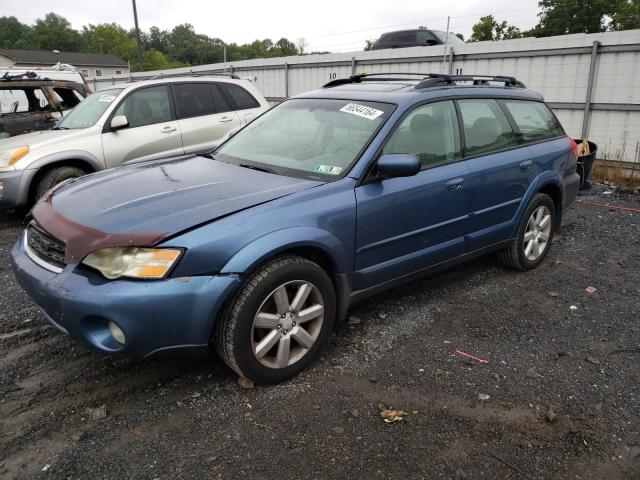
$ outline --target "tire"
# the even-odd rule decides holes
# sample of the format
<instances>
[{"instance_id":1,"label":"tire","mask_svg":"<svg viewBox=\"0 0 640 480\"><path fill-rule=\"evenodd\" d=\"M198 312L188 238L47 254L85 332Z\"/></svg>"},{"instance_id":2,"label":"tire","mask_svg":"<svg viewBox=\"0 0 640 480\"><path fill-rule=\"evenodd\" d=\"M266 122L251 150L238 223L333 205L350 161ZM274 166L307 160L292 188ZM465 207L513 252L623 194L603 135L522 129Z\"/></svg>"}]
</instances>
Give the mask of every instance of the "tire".
<instances>
[{"instance_id":1,"label":"tire","mask_svg":"<svg viewBox=\"0 0 640 480\"><path fill-rule=\"evenodd\" d=\"M295 376L312 362L333 327L336 313L336 294L332 281L325 271L315 263L302 257L290 255L277 258L264 265L247 279L216 324L213 333L215 347L220 357L232 370L257 384L275 384Z\"/></svg>"},{"instance_id":2,"label":"tire","mask_svg":"<svg viewBox=\"0 0 640 480\"><path fill-rule=\"evenodd\" d=\"M87 174L85 171L79 168L68 166L63 166L61 167L53 168L44 175L39 181L36 186L35 195L36 195L35 199L36 201L43 197L49 190L64 181L73 178L77 178Z\"/></svg>"},{"instance_id":3,"label":"tire","mask_svg":"<svg viewBox=\"0 0 640 480\"><path fill-rule=\"evenodd\" d=\"M542 193L537 193L529 204L520 222L515 242L508 248L497 252L498 260L505 266L523 271L536 268L543 260L550 249L553 238L556 221L556 207L551 197ZM536 219L533 214L538 215L538 211L543 213L543 219L548 215L548 219L543 228L536 224ZM539 245L529 249L528 245L533 241ZM524 236L528 234L526 242ZM544 242L545 234L547 238Z\"/></svg>"}]
</instances>

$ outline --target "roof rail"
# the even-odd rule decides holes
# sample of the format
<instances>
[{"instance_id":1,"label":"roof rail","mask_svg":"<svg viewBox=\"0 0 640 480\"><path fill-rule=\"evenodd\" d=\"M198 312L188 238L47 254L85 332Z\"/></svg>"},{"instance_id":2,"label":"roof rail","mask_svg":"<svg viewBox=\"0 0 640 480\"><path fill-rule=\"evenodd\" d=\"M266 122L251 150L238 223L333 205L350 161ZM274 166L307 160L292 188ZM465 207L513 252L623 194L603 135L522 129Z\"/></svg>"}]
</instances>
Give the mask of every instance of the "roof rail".
<instances>
[{"instance_id":1,"label":"roof rail","mask_svg":"<svg viewBox=\"0 0 640 480\"><path fill-rule=\"evenodd\" d=\"M0 81L7 81L27 79L29 80L38 79L38 74L32 71L27 71L20 74L10 75L8 71L1 77L0 76Z\"/></svg>"},{"instance_id":2,"label":"roof rail","mask_svg":"<svg viewBox=\"0 0 640 480\"><path fill-rule=\"evenodd\" d=\"M514 77L506 76L470 75L451 75L436 73L404 73L391 72L387 73L378 73L370 74L364 73L350 76L350 77L333 80L324 85L323 88L329 88L341 85L369 81L413 81L420 80L415 89L422 89L445 85L455 85L457 81L465 82L470 81L475 85L487 85L491 82L503 83L507 87L511 87L526 88L525 85ZM423 77L419 79L413 78L406 78L407 76L412 77Z\"/></svg>"},{"instance_id":3,"label":"roof rail","mask_svg":"<svg viewBox=\"0 0 640 480\"><path fill-rule=\"evenodd\" d=\"M483 75L455 75L451 77L454 81L472 81L474 85L486 85L490 82L496 82L503 83L507 87L513 87L526 88L525 85L514 77L501 75L497 76Z\"/></svg>"},{"instance_id":4,"label":"roof rail","mask_svg":"<svg viewBox=\"0 0 640 480\"><path fill-rule=\"evenodd\" d=\"M217 73L209 72L211 73L203 72L199 72L195 73L191 72L187 72L187 73L159 74L151 77L146 80L154 80L163 78L180 77L184 76L189 77L215 76L224 76L229 77L233 79L241 79L237 75L230 73Z\"/></svg>"},{"instance_id":5,"label":"roof rail","mask_svg":"<svg viewBox=\"0 0 640 480\"><path fill-rule=\"evenodd\" d=\"M341 85L355 83L359 83L367 81L411 81L433 79L439 79L438 82L451 83L451 76L443 74L429 73L399 72L391 72L387 73L363 73L344 78L333 80L324 85L323 88L329 88ZM408 77L422 77L422 79L410 78L405 78ZM370 78L372 77L384 77L382 78Z\"/></svg>"}]
</instances>

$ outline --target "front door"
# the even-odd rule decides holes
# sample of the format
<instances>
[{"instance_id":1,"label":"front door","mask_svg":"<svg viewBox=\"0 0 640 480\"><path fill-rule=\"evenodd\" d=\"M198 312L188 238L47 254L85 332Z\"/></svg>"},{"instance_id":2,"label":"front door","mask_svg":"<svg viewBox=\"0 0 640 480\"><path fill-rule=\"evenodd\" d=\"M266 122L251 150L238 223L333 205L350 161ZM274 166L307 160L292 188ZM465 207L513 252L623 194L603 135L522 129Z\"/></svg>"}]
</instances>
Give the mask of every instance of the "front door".
<instances>
[{"instance_id":1,"label":"front door","mask_svg":"<svg viewBox=\"0 0 640 480\"><path fill-rule=\"evenodd\" d=\"M142 161L183 154L183 147L179 124L174 115L170 97L169 87L165 85L158 85L135 90L125 97L110 118L120 115L125 115L129 123L128 127L113 131L106 127L102 137L105 160L107 168L115 167L127 161L136 159Z\"/></svg>"},{"instance_id":2,"label":"front door","mask_svg":"<svg viewBox=\"0 0 640 480\"><path fill-rule=\"evenodd\" d=\"M421 270L461 255L465 249L465 231L469 202L469 194L466 182L468 171L467 163L461 159L460 137L455 108L452 101L442 101L419 106L406 115L385 146L383 153L403 153L416 155L422 165L422 170L415 176L370 181L356 188L357 214L356 254L354 280L354 290L363 290Z\"/></svg>"}]
</instances>

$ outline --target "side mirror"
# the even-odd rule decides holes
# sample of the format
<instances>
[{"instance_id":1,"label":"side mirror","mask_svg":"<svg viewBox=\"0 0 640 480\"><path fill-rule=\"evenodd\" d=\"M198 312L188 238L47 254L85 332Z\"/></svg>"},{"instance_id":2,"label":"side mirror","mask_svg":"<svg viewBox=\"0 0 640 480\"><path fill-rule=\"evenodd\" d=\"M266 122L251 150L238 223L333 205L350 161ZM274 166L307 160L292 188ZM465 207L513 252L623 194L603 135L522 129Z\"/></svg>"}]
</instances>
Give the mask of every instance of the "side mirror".
<instances>
[{"instance_id":1,"label":"side mirror","mask_svg":"<svg viewBox=\"0 0 640 480\"><path fill-rule=\"evenodd\" d=\"M414 155L406 154L385 154L380 157L377 162L377 166L379 173L388 178L401 177L406 177L415 175L420 171L421 167L420 163Z\"/></svg>"},{"instance_id":2,"label":"side mirror","mask_svg":"<svg viewBox=\"0 0 640 480\"><path fill-rule=\"evenodd\" d=\"M427 46L433 46L438 44L436 40L432 39L427 39L425 43L426 43Z\"/></svg>"},{"instance_id":3,"label":"side mirror","mask_svg":"<svg viewBox=\"0 0 640 480\"><path fill-rule=\"evenodd\" d=\"M110 125L111 130L114 131L125 128L129 126L129 122L125 115L117 115L112 118Z\"/></svg>"}]
</instances>

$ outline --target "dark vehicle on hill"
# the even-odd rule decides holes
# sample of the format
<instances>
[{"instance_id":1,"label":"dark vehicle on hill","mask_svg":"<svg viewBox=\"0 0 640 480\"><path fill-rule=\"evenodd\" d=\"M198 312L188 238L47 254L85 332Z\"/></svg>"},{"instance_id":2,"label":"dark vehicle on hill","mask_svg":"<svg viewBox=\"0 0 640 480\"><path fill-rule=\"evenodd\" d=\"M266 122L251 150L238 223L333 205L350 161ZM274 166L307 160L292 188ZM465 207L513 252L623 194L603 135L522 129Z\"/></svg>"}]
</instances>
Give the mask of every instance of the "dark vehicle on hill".
<instances>
[{"instance_id":1,"label":"dark vehicle on hill","mask_svg":"<svg viewBox=\"0 0 640 480\"><path fill-rule=\"evenodd\" d=\"M404 30L391 32L383 34L373 45L371 50L376 50L396 48L402 48L420 46L430 46L447 44L451 45L464 44L464 41L459 38L454 34L450 32L448 33L443 31L424 29L413 29L411 30Z\"/></svg>"}]
</instances>

